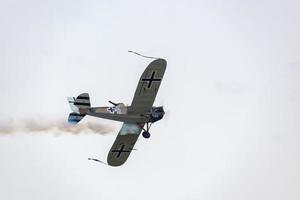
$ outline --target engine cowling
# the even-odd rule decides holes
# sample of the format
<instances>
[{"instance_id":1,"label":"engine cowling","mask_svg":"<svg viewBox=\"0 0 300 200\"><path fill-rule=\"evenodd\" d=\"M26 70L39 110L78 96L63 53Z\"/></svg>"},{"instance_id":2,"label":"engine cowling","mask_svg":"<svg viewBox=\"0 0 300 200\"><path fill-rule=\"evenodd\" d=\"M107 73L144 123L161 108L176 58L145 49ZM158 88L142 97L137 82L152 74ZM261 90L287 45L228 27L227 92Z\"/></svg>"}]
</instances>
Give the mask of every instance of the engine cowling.
<instances>
[{"instance_id":1,"label":"engine cowling","mask_svg":"<svg viewBox=\"0 0 300 200\"><path fill-rule=\"evenodd\" d=\"M153 107L151 108L150 117L150 122L153 122L151 123L158 121L162 119L165 113L163 108L162 106L160 107Z\"/></svg>"}]
</instances>

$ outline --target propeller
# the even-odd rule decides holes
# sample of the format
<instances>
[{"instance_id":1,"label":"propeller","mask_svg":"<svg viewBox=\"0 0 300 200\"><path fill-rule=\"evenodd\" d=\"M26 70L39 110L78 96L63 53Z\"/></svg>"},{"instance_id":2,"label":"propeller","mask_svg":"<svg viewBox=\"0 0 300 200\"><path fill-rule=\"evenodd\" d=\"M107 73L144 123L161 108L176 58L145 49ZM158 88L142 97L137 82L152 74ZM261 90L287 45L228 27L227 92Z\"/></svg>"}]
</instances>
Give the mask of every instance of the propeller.
<instances>
[{"instance_id":1,"label":"propeller","mask_svg":"<svg viewBox=\"0 0 300 200\"><path fill-rule=\"evenodd\" d=\"M164 99L162 100L161 100L159 105L163 106L163 107L165 114L163 120L165 124L167 124L170 116L170 109L166 106L165 105Z\"/></svg>"}]
</instances>

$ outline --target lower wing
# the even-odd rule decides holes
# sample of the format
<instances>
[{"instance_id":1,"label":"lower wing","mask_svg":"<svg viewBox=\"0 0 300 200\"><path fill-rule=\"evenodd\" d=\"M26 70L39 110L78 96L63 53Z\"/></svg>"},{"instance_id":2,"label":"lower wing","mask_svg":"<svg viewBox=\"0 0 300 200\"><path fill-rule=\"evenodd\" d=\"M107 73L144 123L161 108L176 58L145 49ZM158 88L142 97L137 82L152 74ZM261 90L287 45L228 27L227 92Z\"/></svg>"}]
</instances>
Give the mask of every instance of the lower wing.
<instances>
[{"instance_id":1,"label":"lower wing","mask_svg":"<svg viewBox=\"0 0 300 200\"><path fill-rule=\"evenodd\" d=\"M135 144L141 132L144 125L145 124L128 123L124 123L114 143L109 152L107 159L107 163L112 166L119 166L125 163L134 147Z\"/></svg>"}]
</instances>

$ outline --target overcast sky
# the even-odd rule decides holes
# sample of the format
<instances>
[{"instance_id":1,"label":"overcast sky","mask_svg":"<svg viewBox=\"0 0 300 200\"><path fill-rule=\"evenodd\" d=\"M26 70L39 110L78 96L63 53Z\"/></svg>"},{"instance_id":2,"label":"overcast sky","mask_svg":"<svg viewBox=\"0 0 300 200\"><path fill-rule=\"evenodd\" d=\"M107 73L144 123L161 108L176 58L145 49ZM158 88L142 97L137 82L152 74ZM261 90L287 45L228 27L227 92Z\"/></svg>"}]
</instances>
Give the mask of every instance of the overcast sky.
<instances>
[{"instance_id":1,"label":"overcast sky","mask_svg":"<svg viewBox=\"0 0 300 200\"><path fill-rule=\"evenodd\" d=\"M8 1L0 0L0 89L1 93L0 116L1 127L9 120L37 119L44 123L51 119L66 119L70 111L66 98L88 91L93 106L106 106L108 100L130 104L139 78L144 69L151 61L131 54L126 50L134 50L147 55L165 58L169 64L154 105L164 105L168 115L152 127L150 140L146 140L141 137L136 144L137 151L132 152L128 160L123 166L115 168L88 161L88 156L104 160L122 123L87 117L80 123L95 121L108 126L113 126L115 131L107 135L89 134L23 133L0 135L0 199L11 200L27 199L32 200L72 199L77 200L163 199L250 200L298 200L300 196L300 122L300 5L299 1L265 1L116 1L86 1L56 0L50 1L20 0Z\"/></svg>"}]
</instances>

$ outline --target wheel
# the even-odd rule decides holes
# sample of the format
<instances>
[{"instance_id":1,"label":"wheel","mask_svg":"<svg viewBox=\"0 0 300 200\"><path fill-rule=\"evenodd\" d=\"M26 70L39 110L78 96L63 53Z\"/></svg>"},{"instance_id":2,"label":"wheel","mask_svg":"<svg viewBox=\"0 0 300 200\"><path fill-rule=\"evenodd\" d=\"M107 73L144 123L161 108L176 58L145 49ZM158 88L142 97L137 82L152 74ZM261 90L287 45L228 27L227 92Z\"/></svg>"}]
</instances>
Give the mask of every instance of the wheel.
<instances>
[{"instance_id":1,"label":"wheel","mask_svg":"<svg viewBox=\"0 0 300 200\"><path fill-rule=\"evenodd\" d=\"M150 135L151 136L149 132L145 131L142 133L142 134L144 138L148 139L149 137L150 139Z\"/></svg>"}]
</instances>

